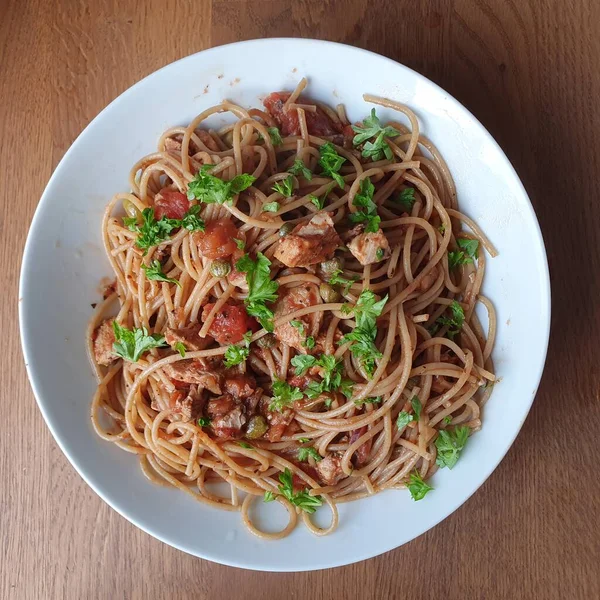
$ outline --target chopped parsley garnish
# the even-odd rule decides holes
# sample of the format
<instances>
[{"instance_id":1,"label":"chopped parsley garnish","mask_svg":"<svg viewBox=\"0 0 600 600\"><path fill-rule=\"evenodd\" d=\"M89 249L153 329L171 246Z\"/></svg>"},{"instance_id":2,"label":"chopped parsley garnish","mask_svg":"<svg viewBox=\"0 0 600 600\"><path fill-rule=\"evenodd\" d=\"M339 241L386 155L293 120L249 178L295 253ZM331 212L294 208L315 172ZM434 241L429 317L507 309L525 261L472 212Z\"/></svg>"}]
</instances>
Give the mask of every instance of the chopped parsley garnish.
<instances>
[{"instance_id":1,"label":"chopped parsley garnish","mask_svg":"<svg viewBox=\"0 0 600 600\"><path fill-rule=\"evenodd\" d=\"M275 213L275 212L279 211L280 207L279 203L275 201L267 203L266 203L262 205L262 212L271 212Z\"/></svg>"},{"instance_id":2,"label":"chopped parsley garnish","mask_svg":"<svg viewBox=\"0 0 600 600\"><path fill-rule=\"evenodd\" d=\"M453 468L459 459L460 453L466 444L470 433L470 428L465 425L460 427L454 427L453 430L440 430L435 443L437 450L437 455L436 464L441 467Z\"/></svg>"},{"instance_id":3,"label":"chopped parsley garnish","mask_svg":"<svg viewBox=\"0 0 600 600\"><path fill-rule=\"evenodd\" d=\"M300 437L297 441L302 444L307 443L311 440L310 439L305 437L301 438Z\"/></svg>"},{"instance_id":4,"label":"chopped parsley garnish","mask_svg":"<svg viewBox=\"0 0 600 600\"><path fill-rule=\"evenodd\" d=\"M382 249L381 247L376 250L376 260L379 261L383 260L385 254L383 248Z\"/></svg>"},{"instance_id":5,"label":"chopped parsley garnish","mask_svg":"<svg viewBox=\"0 0 600 600\"><path fill-rule=\"evenodd\" d=\"M253 334L252 331L248 331L243 336L242 345L229 345L224 356L224 364L226 368L232 368L230 367L243 363L248 358L250 351L250 340Z\"/></svg>"},{"instance_id":6,"label":"chopped parsley garnish","mask_svg":"<svg viewBox=\"0 0 600 600\"><path fill-rule=\"evenodd\" d=\"M359 192L354 196L353 205L361 210L354 213L350 213L349 218L354 223L365 223L365 232L378 232L379 226L381 220L377 213L377 206L373 200L373 197L375 188L369 177L361 179Z\"/></svg>"},{"instance_id":7,"label":"chopped parsley garnish","mask_svg":"<svg viewBox=\"0 0 600 600\"><path fill-rule=\"evenodd\" d=\"M296 401L303 399L303 394L298 387L292 387L287 382L279 380L275 380L272 385L272 389L273 395L269 407L269 411L278 411L280 412L285 408Z\"/></svg>"},{"instance_id":8,"label":"chopped parsley garnish","mask_svg":"<svg viewBox=\"0 0 600 600\"><path fill-rule=\"evenodd\" d=\"M357 406L361 406L367 404L377 404L383 401L382 395L377 397L371 397L359 400L354 400L354 404Z\"/></svg>"},{"instance_id":9,"label":"chopped parsley garnish","mask_svg":"<svg viewBox=\"0 0 600 600\"><path fill-rule=\"evenodd\" d=\"M252 449L253 447L249 444L245 442L241 441L237 444L243 448L248 449Z\"/></svg>"},{"instance_id":10,"label":"chopped parsley garnish","mask_svg":"<svg viewBox=\"0 0 600 600\"><path fill-rule=\"evenodd\" d=\"M302 447L298 449L297 457L299 461L303 462L307 462L309 457L311 457L317 462L321 461L323 457L322 457L314 447Z\"/></svg>"},{"instance_id":11,"label":"chopped parsley garnish","mask_svg":"<svg viewBox=\"0 0 600 600\"><path fill-rule=\"evenodd\" d=\"M339 174L339 170L346 161L346 159L338 154L333 144L328 141L319 147L320 158L318 163L322 170L323 174L330 177L343 189L345 184L343 177Z\"/></svg>"},{"instance_id":12,"label":"chopped parsley garnish","mask_svg":"<svg viewBox=\"0 0 600 600\"><path fill-rule=\"evenodd\" d=\"M241 239L235 238L233 238L234 243L235 243L237 248L241 250L243 250L245 247L245 241Z\"/></svg>"},{"instance_id":13,"label":"chopped parsley garnish","mask_svg":"<svg viewBox=\"0 0 600 600\"><path fill-rule=\"evenodd\" d=\"M259 252L255 262L250 256L246 255L237 261L236 266L237 270L246 274L246 279L249 289L248 295L244 301L246 306L247 313L251 316L255 317L267 331L273 332L273 320L274 314L272 310L266 306L267 302L275 302L277 298L278 283L270 279L270 269L271 261Z\"/></svg>"},{"instance_id":14,"label":"chopped parsley garnish","mask_svg":"<svg viewBox=\"0 0 600 600\"><path fill-rule=\"evenodd\" d=\"M411 187L407 187L397 194L395 200L405 208L406 212L410 213L416 201L415 194L414 196L415 190Z\"/></svg>"},{"instance_id":15,"label":"chopped parsley garnish","mask_svg":"<svg viewBox=\"0 0 600 600\"><path fill-rule=\"evenodd\" d=\"M202 218L198 216L202 208L200 204L192 205L181 220L180 223L182 227L190 231L205 231L205 224Z\"/></svg>"},{"instance_id":16,"label":"chopped parsley garnish","mask_svg":"<svg viewBox=\"0 0 600 600\"><path fill-rule=\"evenodd\" d=\"M186 348L184 344L180 341L175 343L173 347L181 356L181 357L185 357L186 352Z\"/></svg>"},{"instance_id":17,"label":"chopped parsley garnish","mask_svg":"<svg viewBox=\"0 0 600 600\"><path fill-rule=\"evenodd\" d=\"M450 424L452 422L453 418L451 415L447 415L443 420L444 424Z\"/></svg>"},{"instance_id":18,"label":"chopped parsley garnish","mask_svg":"<svg viewBox=\"0 0 600 600\"><path fill-rule=\"evenodd\" d=\"M216 176L209 174L209 172L213 167L213 165L203 165L192 181L188 185L187 195L189 199L196 199L200 202L208 204L216 203L218 204L231 203L232 198L252 185L256 178L248 174L238 175L229 181L225 181Z\"/></svg>"},{"instance_id":19,"label":"chopped parsley garnish","mask_svg":"<svg viewBox=\"0 0 600 600\"><path fill-rule=\"evenodd\" d=\"M318 210L322 210L325 204L327 198L334 186L331 184L321 198L313 194L309 194L309 198L312 203L316 206Z\"/></svg>"},{"instance_id":20,"label":"chopped parsley garnish","mask_svg":"<svg viewBox=\"0 0 600 600\"><path fill-rule=\"evenodd\" d=\"M455 335L459 333L464 323L464 319L465 317L463 307L455 300L448 306L453 316L449 317L442 315L436 320L431 329L432 335L435 335L442 327L447 326L447 334L450 339L454 339Z\"/></svg>"},{"instance_id":21,"label":"chopped parsley garnish","mask_svg":"<svg viewBox=\"0 0 600 600\"><path fill-rule=\"evenodd\" d=\"M290 175L283 180L276 182L272 187L272 189L287 198L291 197L293 193L293 177Z\"/></svg>"},{"instance_id":22,"label":"chopped parsley garnish","mask_svg":"<svg viewBox=\"0 0 600 600\"><path fill-rule=\"evenodd\" d=\"M153 348L162 347L166 346L165 337L161 334L153 334L149 335L146 327L130 329L120 326L115 319L112 324L115 338L113 345L113 350L119 357L132 362L137 362L142 354Z\"/></svg>"},{"instance_id":23,"label":"chopped parsley garnish","mask_svg":"<svg viewBox=\"0 0 600 600\"><path fill-rule=\"evenodd\" d=\"M181 283L176 279L172 278L168 278L164 272L163 273L161 262L155 259L150 265L141 264L142 268L145 272L148 280L153 280L166 282L175 284L181 288Z\"/></svg>"},{"instance_id":24,"label":"chopped parsley garnish","mask_svg":"<svg viewBox=\"0 0 600 600\"><path fill-rule=\"evenodd\" d=\"M309 492L307 488L298 492L294 492L293 487L293 477L291 471L286 468L279 476L280 483L278 489L282 496L295 506L310 514L314 513L317 507L322 506L322 500L320 496L310 496ZM273 492L267 491L264 496L264 501L269 502L275 499Z\"/></svg>"},{"instance_id":25,"label":"chopped parsley garnish","mask_svg":"<svg viewBox=\"0 0 600 600\"><path fill-rule=\"evenodd\" d=\"M401 430L409 424L414 419L413 415L405 411L401 411L398 415L396 421L397 430Z\"/></svg>"},{"instance_id":26,"label":"chopped parsley garnish","mask_svg":"<svg viewBox=\"0 0 600 600\"><path fill-rule=\"evenodd\" d=\"M375 345L375 339L377 334L376 319L381 314L388 298L387 294L383 299L376 301L374 293L369 290L363 290L354 308L356 323L354 330L350 333L345 335L339 343L351 342L350 349L353 355L358 358L368 376L372 377L375 370L376 359L381 358L382 354Z\"/></svg>"},{"instance_id":27,"label":"chopped parsley garnish","mask_svg":"<svg viewBox=\"0 0 600 600\"><path fill-rule=\"evenodd\" d=\"M210 418L205 417L201 417L197 419L197 423L199 427L206 427L210 426L211 420Z\"/></svg>"},{"instance_id":28,"label":"chopped parsley garnish","mask_svg":"<svg viewBox=\"0 0 600 600\"><path fill-rule=\"evenodd\" d=\"M280 133L279 129L276 127L267 127L267 131L269 134L271 141L272 145L276 147L282 145L283 142Z\"/></svg>"},{"instance_id":29,"label":"chopped parsley garnish","mask_svg":"<svg viewBox=\"0 0 600 600\"><path fill-rule=\"evenodd\" d=\"M300 159L296 159L293 165L287 171L297 176L303 176L307 180L312 180L313 173L305 166L304 162Z\"/></svg>"},{"instance_id":30,"label":"chopped parsley garnish","mask_svg":"<svg viewBox=\"0 0 600 600\"><path fill-rule=\"evenodd\" d=\"M478 252L479 242L476 240L465 238L456 239L459 250L448 252L449 269L453 269L460 265L471 263L478 257Z\"/></svg>"},{"instance_id":31,"label":"chopped parsley garnish","mask_svg":"<svg viewBox=\"0 0 600 600\"><path fill-rule=\"evenodd\" d=\"M365 118L362 126L352 126L353 131L357 134L353 139L353 145L357 146L363 143L362 157L370 158L374 161L382 160L385 156L390 161L393 157L393 153L385 138L392 137L400 135L400 132L390 126L382 127L380 120L376 115L376 111L373 107L370 117ZM375 137L375 141L366 141L371 139Z\"/></svg>"},{"instance_id":32,"label":"chopped parsley garnish","mask_svg":"<svg viewBox=\"0 0 600 600\"><path fill-rule=\"evenodd\" d=\"M139 225L136 217L127 217L123 218L123 223L132 231L137 233L136 246L144 251L144 255L148 253L148 249L161 243L169 239L171 232L180 226L180 221L176 219L170 219L163 216L160 220L155 219L154 208L145 208L142 212L142 224Z\"/></svg>"},{"instance_id":33,"label":"chopped parsley garnish","mask_svg":"<svg viewBox=\"0 0 600 600\"><path fill-rule=\"evenodd\" d=\"M423 499L427 493L434 489L424 482L419 473L416 470L410 474L408 486L412 499L416 501Z\"/></svg>"},{"instance_id":34,"label":"chopped parsley garnish","mask_svg":"<svg viewBox=\"0 0 600 600\"><path fill-rule=\"evenodd\" d=\"M304 375L311 367L319 367L320 371L321 381L311 381L304 391L305 395L310 399L316 398L325 392L339 391L344 394L347 398L351 396L353 382L349 380L342 380L342 375L343 363L332 355L323 354L318 357L299 354L292 358L291 363L295 368L295 374L299 376ZM326 406L330 405L331 401L328 402Z\"/></svg>"},{"instance_id":35,"label":"chopped parsley garnish","mask_svg":"<svg viewBox=\"0 0 600 600\"><path fill-rule=\"evenodd\" d=\"M422 405L418 397L416 395L412 397L410 401L415 415L415 420L419 422L422 409Z\"/></svg>"},{"instance_id":36,"label":"chopped parsley garnish","mask_svg":"<svg viewBox=\"0 0 600 600\"><path fill-rule=\"evenodd\" d=\"M358 280L358 276L354 276L350 279L345 278L340 275L344 272L340 269L335 269L331 275L328 281L329 285L339 285L344 286L343 293L348 294L350 287ZM344 311L344 307L342 307L342 312Z\"/></svg>"},{"instance_id":37,"label":"chopped parsley garnish","mask_svg":"<svg viewBox=\"0 0 600 600\"><path fill-rule=\"evenodd\" d=\"M305 331L305 325L302 321L298 320L290 320L290 325L297 329L299 334L301 338L304 338L304 341L301 341L302 346L309 350L313 349L316 343L314 337L310 336L306 336Z\"/></svg>"}]
</instances>

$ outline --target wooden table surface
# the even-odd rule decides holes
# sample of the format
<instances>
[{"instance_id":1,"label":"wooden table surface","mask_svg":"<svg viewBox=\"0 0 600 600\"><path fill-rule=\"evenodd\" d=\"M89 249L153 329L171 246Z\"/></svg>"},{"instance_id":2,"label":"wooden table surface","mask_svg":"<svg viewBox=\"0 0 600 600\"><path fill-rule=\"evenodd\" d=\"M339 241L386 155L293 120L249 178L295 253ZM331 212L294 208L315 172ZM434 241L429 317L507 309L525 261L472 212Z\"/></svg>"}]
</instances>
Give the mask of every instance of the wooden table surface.
<instances>
[{"instance_id":1,"label":"wooden table surface","mask_svg":"<svg viewBox=\"0 0 600 600\"><path fill-rule=\"evenodd\" d=\"M0 307L2 338L0 401L4 425L0 432L0 598L135 599L259 599L439 598L443 599L600 598L600 538L599 415L600 263L600 204L597 190L600 171L600 4L597 0L370 0L194 0L186 3L173 0L1 0L0 7L0 271L4 278ZM324 38L360 46L394 58L434 80L465 104L495 136L517 169L534 204L547 244L553 287L553 335L541 388L520 436L498 469L466 504L433 530L393 552L349 567L304 574L263 574L223 567L181 553L142 533L102 502L77 475L51 437L36 406L27 378L20 348L17 315L17 288L23 244L36 204L53 169L79 132L107 103L144 76L174 60L214 45L262 36L298 36Z\"/></svg>"}]
</instances>

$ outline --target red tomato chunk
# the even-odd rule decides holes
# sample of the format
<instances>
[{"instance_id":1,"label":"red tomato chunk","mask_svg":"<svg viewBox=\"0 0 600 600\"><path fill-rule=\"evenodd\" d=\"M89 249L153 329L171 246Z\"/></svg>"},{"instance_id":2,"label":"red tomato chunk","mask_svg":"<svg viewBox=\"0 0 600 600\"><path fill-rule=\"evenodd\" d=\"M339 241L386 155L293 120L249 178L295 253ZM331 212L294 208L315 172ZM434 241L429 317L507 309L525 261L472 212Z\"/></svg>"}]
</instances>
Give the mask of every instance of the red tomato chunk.
<instances>
[{"instance_id":1,"label":"red tomato chunk","mask_svg":"<svg viewBox=\"0 0 600 600\"><path fill-rule=\"evenodd\" d=\"M213 259L221 259L229 257L236 252L237 248L234 238L238 237L238 230L231 220L226 218L215 221L207 222L205 232L198 232L193 236L198 247L199 254L206 258Z\"/></svg>"},{"instance_id":2,"label":"red tomato chunk","mask_svg":"<svg viewBox=\"0 0 600 600\"><path fill-rule=\"evenodd\" d=\"M172 219L182 219L190 207L190 202L184 194L178 191L167 189L163 189L154 197L155 211L155 217L157 220L162 218L163 216Z\"/></svg>"},{"instance_id":3,"label":"red tomato chunk","mask_svg":"<svg viewBox=\"0 0 600 600\"><path fill-rule=\"evenodd\" d=\"M248 316L244 307L240 305L225 303L217 313L207 333L221 344L231 344L236 343L242 340L243 336L248 330L257 331L259 328L258 323L252 317ZM202 316L203 323L207 318L215 303L209 303L204 307Z\"/></svg>"}]
</instances>

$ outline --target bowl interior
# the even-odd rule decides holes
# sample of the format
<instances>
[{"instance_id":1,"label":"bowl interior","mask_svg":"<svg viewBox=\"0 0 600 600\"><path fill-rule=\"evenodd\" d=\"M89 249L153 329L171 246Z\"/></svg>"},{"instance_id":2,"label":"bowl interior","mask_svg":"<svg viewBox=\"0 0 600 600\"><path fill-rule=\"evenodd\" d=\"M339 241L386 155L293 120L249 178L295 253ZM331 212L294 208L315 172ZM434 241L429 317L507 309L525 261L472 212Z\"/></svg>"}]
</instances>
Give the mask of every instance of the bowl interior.
<instances>
[{"instance_id":1,"label":"bowl interior","mask_svg":"<svg viewBox=\"0 0 600 600\"><path fill-rule=\"evenodd\" d=\"M89 125L60 162L39 204L27 242L21 276L21 334L28 371L39 406L58 444L85 480L117 511L147 532L180 549L217 562L254 569L293 571L330 567L360 560L399 546L426 531L462 504L486 479L505 454L524 421L536 391L545 358L549 327L549 282L545 252L538 224L524 189L505 155L475 118L446 92L411 70L383 57L355 48L314 40L266 39L215 48L171 64L138 83L113 102ZM361 97L364 92L391 98L410 105L420 118L421 129L441 150L457 183L460 209L479 224L499 250L499 257L489 261L483 291L497 306L499 330L493 356L500 381L484 410L482 431L473 436L454 470L444 469L433 477L434 492L416 504L405 491L389 492L340 507L340 526L335 534L316 539L300 525L290 537L274 543L259 540L246 531L238 514L206 508L180 492L152 485L142 476L134 457L95 437L88 417L95 382L87 361L84 339L86 325L98 296L100 278L111 275L100 237L100 223L106 203L114 193L128 189L128 171L137 159L155 150L159 135L169 127L188 123L196 114L226 98L244 106L258 106L269 91L293 88L302 75L309 77L309 95L328 104L344 103L351 120L359 120L371 110ZM274 529L283 522L283 510L272 504L258 508L266 524ZM399 118L389 110L377 110L382 119Z\"/></svg>"}]
</instances>

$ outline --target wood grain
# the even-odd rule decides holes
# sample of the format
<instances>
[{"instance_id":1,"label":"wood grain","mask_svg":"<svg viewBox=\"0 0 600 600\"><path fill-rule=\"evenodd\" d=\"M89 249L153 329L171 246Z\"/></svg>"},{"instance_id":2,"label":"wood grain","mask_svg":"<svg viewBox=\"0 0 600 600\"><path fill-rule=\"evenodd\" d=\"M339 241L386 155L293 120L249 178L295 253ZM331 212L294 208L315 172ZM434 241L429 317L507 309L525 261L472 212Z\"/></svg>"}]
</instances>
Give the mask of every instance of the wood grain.
<instances>
[{"instance_id":1,"label":"wood grain","mask_svg":"<svg viewBox=\"0 0 600 600\"><path fill-rule=\"evenodd\" d=\"M599 542L600 480L597 469L600 377L596 343L600 336L600 244L597 181L600 170L600 4L595 0L479 0L397 1L323 0L154 0L138 4L130 0L5 0L0 5L0 271L4 278L0 308L4 346L0 361L0 405L5 416L0 441L0 597L26 599L283 598L486 598L600 598ZM34 209L53 168L82 128L112 99L142 77L173 60L212 45L263 36L315 37L349 43L391 56L434 80L463 102L496 137L519 172L536 208L548 249L553 289L553 334L544 379L528 420L508 456L478 493L438 527L394 552L353 566L308 574L260 574L214 565L176 551L142 533L106 506L78 477L51 438L38 411L26 377L19 344L17 316L17 288L22 249Z\"/></svg>"}]
</instances>

